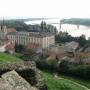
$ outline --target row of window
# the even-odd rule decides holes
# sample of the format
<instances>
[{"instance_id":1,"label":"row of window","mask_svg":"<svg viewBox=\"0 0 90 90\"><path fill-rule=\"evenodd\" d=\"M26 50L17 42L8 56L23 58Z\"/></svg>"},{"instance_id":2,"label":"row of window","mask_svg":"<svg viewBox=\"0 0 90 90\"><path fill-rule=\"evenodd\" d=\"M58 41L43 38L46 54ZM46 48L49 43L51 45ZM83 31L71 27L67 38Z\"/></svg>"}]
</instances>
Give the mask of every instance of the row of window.
<instances>
[{"instance_id":1,"label":"row of window","mask_svg":"<svg viewBox=\"0 0 90 90\"><path fill-rule=\"evenodd\" d=\"M8 39L12 40L18 44L28 45L26 44L31 43L42 44L43 47L48 47L53 44L54 44L54 37L48 37L40 38L32 37L22 36L12 35L8 35Z\"/></svg>"},{"instance_id":2,"label":"row of window","mask_svg":"<svg viewBox=\"0 0 90 90\"><path fill-rule=\"evenodd\" d=\"M18 36L10 35L8 37L9 39L19 43L20 42L21 43L25 42L26 43L32 43L30 42L34 43L38 43L41 44L42 43L42 39L40 38L31 37L27 37L23 36L25 37L21 36L22 37Z\"/></svg>"}]
</instances>

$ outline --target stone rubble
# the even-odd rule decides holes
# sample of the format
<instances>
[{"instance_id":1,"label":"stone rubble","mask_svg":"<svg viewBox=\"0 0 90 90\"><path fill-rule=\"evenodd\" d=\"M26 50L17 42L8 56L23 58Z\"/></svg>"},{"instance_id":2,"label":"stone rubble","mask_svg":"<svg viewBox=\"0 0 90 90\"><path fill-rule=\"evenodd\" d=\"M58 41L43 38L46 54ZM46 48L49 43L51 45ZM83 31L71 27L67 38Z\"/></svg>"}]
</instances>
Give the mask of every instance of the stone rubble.
<instances>
[{"instance_id":1,"label":"stone rubble","mask_svg":"<svg viewBox=\"0 0 90 90\"><path fill-rule=\"evenodd\" d=\"M0 90L39 90L37 88L33 87L24 79L15 71L14 70L9 72L8 72L2 75L0 79Z\"/></svg>"}]
</instances>

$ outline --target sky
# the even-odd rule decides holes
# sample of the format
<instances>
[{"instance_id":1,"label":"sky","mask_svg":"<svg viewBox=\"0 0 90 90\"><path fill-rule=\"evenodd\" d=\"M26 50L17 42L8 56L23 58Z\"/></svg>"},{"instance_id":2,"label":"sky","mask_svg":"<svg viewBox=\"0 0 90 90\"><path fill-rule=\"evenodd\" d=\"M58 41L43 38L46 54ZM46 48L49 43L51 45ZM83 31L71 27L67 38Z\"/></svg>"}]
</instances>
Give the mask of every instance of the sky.
<instances>
[{"instance_id":1,"label":"sky","mask_svg":"<svg viewBox=\"0 0 90 90\"><path fill-rule=\"evenodd\" d=\"M0 0L0 17L3 18L1 17L8 18L13 18L17 17L22 18L28 17L33 18L59 18L57 17L62 18L90 18L90 0Z\"/></svg>"}]
</instances>

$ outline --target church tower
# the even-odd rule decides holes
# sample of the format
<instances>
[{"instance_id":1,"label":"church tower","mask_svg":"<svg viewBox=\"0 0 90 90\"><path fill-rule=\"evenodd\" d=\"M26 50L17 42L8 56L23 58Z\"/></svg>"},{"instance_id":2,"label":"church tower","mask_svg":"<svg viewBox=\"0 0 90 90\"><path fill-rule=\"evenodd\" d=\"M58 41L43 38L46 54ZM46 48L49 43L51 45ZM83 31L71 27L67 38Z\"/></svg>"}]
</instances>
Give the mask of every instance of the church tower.
<instances>
[{"instance_id":1,"label":"church tower","mask_svg":"<svg viewBox=\"0 0 90 90\"><path fill-rule=\"evenodd\" d=\"M2 23L0 27L0 38L2 38L2 39L6 37L7 33L7 28L4 22L4 18L2 21Z\"/></svg>"},{"instance_id":2,"label":"church tower","mask_svg":"<svg viewBox=\"0 0 90 90\"><path fill-rule=\"evenodd\" d=\"M4 20L3 18L2 25L2 30L5 36L7 33L7 28L5 24Z\"/></svg>"},{"instance_id":3,"label":"church tower","mask_svg":"<svg viewBox=\"0 0 90 90\"><path fill-rule=\"evenodd\" d=\"M2 29L5 36L7 33L7 27L5 26L3 26L3 29Z\"/></svg>"}]
</instances>

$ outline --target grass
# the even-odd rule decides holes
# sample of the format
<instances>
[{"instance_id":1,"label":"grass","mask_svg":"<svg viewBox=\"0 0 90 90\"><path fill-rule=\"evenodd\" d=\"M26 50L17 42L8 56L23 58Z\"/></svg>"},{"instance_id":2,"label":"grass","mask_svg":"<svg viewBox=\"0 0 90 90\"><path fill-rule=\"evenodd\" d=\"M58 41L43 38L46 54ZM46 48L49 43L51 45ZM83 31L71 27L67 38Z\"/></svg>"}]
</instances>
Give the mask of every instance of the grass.
<instances>
[{"instance_id":1,"label":"grass","mask_svg":"<svg viewBox=\"0 0 90 90\"><path fill-rule=\"evenodd\" d=\"M4 63L13 62L18 62L22 60L20 59L15 56L5 53L0 53L0 63Z\"/></svg>"},{"instance_id":2,"label":"grass","mask_svg":"<svg viewBox=\"0 0 90 90\"><path fill-rule=\"evenodd\" d=\"M43 77L45 81L48 86L48 90L86 90L86 89L78 85L67 79L57 78L56 78L51 74L44 72L43 75Z\"/></svg>"},{"instance_id":3,"label":"grass","mask_svg":"<svg viewBox=\"0 0 90 90\"><path fill-rule=\"evenodd\" d=\"M63 75L60 75L60 77L62 77L76 82L85 86L90 89L90 80L81 79L79 78L67 76Z\"/></svg>"}]
</instances>

